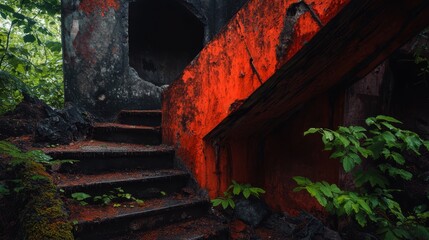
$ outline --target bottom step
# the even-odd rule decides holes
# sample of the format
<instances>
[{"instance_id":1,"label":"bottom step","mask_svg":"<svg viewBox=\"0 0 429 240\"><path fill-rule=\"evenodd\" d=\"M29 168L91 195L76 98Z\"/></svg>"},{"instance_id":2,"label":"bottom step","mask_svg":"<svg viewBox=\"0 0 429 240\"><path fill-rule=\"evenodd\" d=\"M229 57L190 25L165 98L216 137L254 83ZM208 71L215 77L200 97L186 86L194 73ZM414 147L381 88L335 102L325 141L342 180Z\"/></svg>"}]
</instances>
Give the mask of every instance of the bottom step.
<instances>
[{"instance_id":1,"label":"bottom step","mask_svg":"<svg viewBox=\"0 0 429 240\"><path fill-rule=\"evenodd\" d=\"M207 214L209 206L208 200L193 196L186 196L176 195L158 199L146 200L142 205L128 203L124 203L124 207L115 208L111 203L107 206L90 206L92 205L83 206L71 202L67 205L71 213L70 219L75 222L75 235L76 239L104 239L119 234L123 234L132 231L144 231L178 222L199 218Z\"/></svg>"},{"instance_id":2,"label":"bottom step","mask_svg":"<svg viewBox=\"0 0 429 240\"><path fill-rule=\"evenodd\" d=\"M111 239L109 240L229 240L229 230L227 225L222 224L219 220L206 217L197 219L172 225L169 225L158 229L140 233L130 234L123 236Z\"/></svg>"}]
</instances>

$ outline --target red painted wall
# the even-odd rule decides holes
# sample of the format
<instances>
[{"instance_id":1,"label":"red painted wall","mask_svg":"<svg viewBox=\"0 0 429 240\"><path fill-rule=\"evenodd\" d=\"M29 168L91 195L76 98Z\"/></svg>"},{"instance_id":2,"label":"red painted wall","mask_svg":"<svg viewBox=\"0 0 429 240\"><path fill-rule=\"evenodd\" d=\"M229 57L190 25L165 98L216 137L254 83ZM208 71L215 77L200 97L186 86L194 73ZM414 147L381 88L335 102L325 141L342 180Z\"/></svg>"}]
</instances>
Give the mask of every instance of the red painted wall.
<instances>
[{"instance_id":1,"label":"red painted wall","mask_svg":"<svg viewBox=\"0 0 429 240\"><path fill-rule=\"evenodd\" d=\"M245 99L271 76L295 54L346 4L349 0L321 0L305 1L309 8L301 14L294 15L292 9L298 1L280 0L251 0L237 14L217 37L207 45L164 94L163 103L163 139L165 143L175 145L178 155L193 172L201 186L208 189L212 197L223 191L229 184L231 179L257 184L266 188L270 205L283 210L290 210L296 207L303 207L298 204L287 206L295 198L289 195L292 188L290 177L294 175L321 176L336 182L338 171L336 164L318 164L319 157L314 158L320 151L320 147L313 148L314 141L306 142L300 138L306 127L329 126L324 117L332 111L328 101L318 101L305 107L311 110L305 116L307 120L304 125L300 119L285 121L290 125L276 133L244 139L239 138L210 141L203 141L204 136L218 124ZM304 154L294 153L296 142L301 142L305 145L300 148ZM321 98L326 100L328 95ZM284 144L290 148L283 148Z\"/></svg>"}]
</instances>

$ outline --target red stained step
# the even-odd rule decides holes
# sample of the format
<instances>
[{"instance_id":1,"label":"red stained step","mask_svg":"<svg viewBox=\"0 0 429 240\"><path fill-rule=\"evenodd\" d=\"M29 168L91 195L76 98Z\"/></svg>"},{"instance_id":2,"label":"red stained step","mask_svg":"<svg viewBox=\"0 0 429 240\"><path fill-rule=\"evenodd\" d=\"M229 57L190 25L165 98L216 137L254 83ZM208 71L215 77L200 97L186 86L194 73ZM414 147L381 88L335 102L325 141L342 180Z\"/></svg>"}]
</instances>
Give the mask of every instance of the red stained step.
<instances>
[{"instance_id":1,"label":"red stained step","mask_svg":"<svg viewBox=\"0 0 429 240\"><path fill-rule=\"evenodd\" d=\"M162 113L161 110L123 110L118 114L117 121L119 123L124 124L135 125L146 126L150 126L154 127L161 126L162 117Z\"/></svg>"},{"instance_id":2,"label":"red stained step","mask_svg":"<svg viewBox=\"0 0 429 240\"><path fill-rule=\"evenodd\" d=\"M120 207L116 208L111 205L106 206L90 205L84 206L74 203L69 203L68 207L71 213L69 219L77 223L75 226L75 237L78 239L105 239L120 234L129 234L133 232L147 230L182 221L189 220L201 217L207 213L210 205L207 199L195 196L183 196L177 195L159 199L147 200L140 206L135 203L133 207Z\"/></svg>"},{"instance_id":3,"label":"red stained step","mask_svg":"<svg viewBox=\"0 0 429 240\"><path fill-rule=\"evenodd\" d=\"M86 173L108 172L120 170L153 169L166 169L173 168L174 162L174 147L164 145L154 146L126 147L119 147L123 145L108 145L105 147L101 145L95 145L93 146L88 146L77 149L46 149L43 151L55 159L63 160L67 159L78 160L78 162L71 164L62 164L60 172Z\"/></svg>"},{"instance_id":4,"label":"red stained step","mask_svg":"<svg viewBox=\"0 0 429 240\"><path fill-rule=\"evenodd\" d=\"M217 219L206 217L196 219L184 222L149 231L135 234L130 234L126 236L117 237L109 240L204 240L229 240L229 231L228 226L223 224Z\"/></svg>"},{"instance_id":5,"label":"red stained step","mask_svg":"<svg viewBox=\"0 0 429 240\"><path fill-rule=\"evenodd\" d=\"M110 142L131 143L150 145L158 145L162 143L161 133L159 127L141 126L121 124L117 123L96 123L93 127L93 134L92 138L96 140L106 141Z\"/></svg>"},{"instance_id":6,"label":"red stained step","mask_svg":"<svg viewBox=\"0 0 429 240\"><path fill-rule=\"evenodd\" d=\"M124 172L106 173L93 175L71 174L63 174L57 173L53 176L58 188L63 189L67 195L77 192L83 192L91 194L92 196L101 195L120 186L125 192L133 194L133 196L140 198L147 198L162 197L165 193L170 194L178 191L188 183L189 177L189 174L183 171L170 169L168 170L160 170Z\"/></svg>"}]
</instances>

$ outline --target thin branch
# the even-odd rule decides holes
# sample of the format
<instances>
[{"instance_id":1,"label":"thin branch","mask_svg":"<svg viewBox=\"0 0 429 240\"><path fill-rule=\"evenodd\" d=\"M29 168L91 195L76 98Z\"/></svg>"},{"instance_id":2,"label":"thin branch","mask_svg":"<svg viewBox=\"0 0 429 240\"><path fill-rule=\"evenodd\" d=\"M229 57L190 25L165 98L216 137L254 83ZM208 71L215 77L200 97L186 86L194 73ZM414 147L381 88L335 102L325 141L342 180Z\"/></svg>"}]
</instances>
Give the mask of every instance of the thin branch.
<instances>
[{"instance_id":1,"label":"thin branch","mask_svg":"<svg viewBox=\"0 0 429 240\"><path fill-rule=\"evenodd\" d=\"M10 37L14 23L12 21L7 35L7 39L6 43L5 52L3 56L1 57L0 62L0 69L1 69L3 62L8 52L9 47L10 43Z\"/></svg>"}]
</instances>

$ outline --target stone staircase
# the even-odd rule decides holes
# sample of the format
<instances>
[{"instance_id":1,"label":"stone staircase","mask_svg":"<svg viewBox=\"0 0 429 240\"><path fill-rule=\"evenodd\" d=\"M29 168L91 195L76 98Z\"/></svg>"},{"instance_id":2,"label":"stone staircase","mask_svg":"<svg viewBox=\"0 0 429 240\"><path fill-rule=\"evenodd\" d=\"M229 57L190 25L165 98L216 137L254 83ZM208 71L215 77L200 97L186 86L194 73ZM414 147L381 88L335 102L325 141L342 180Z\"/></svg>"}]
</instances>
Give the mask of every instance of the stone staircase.
<instances>
[{"instance_id":1,"label":"stone staircase","mask_svg":"<svg viewBox=\"0 0 429 240\"><path fill-rule=\"evenodd\" d=\"M161 111L145 111L129 110L120 112L116 123L103 123L95 124L93 131L93 140L62 149L51 149L46 152L56 159L75 159L80 161L73 164L63 164L54 176L57 185L67 197L76 192L83 192L95 196L100 196L116 188L120 188L137 198L145 200L142 205L135 202L121 202L121 206L90 204L83 206L76 201L67 200L67 206L70 211L70 220L76 224L74 232L76 239L142 239L149 240L228 239L228 228L210 214L210 203L208 197L200 191L188 172L181 170L175 160L175 153L173 147L162 144L160 127L161 121Z\"/></svg>"}]
</instances>

